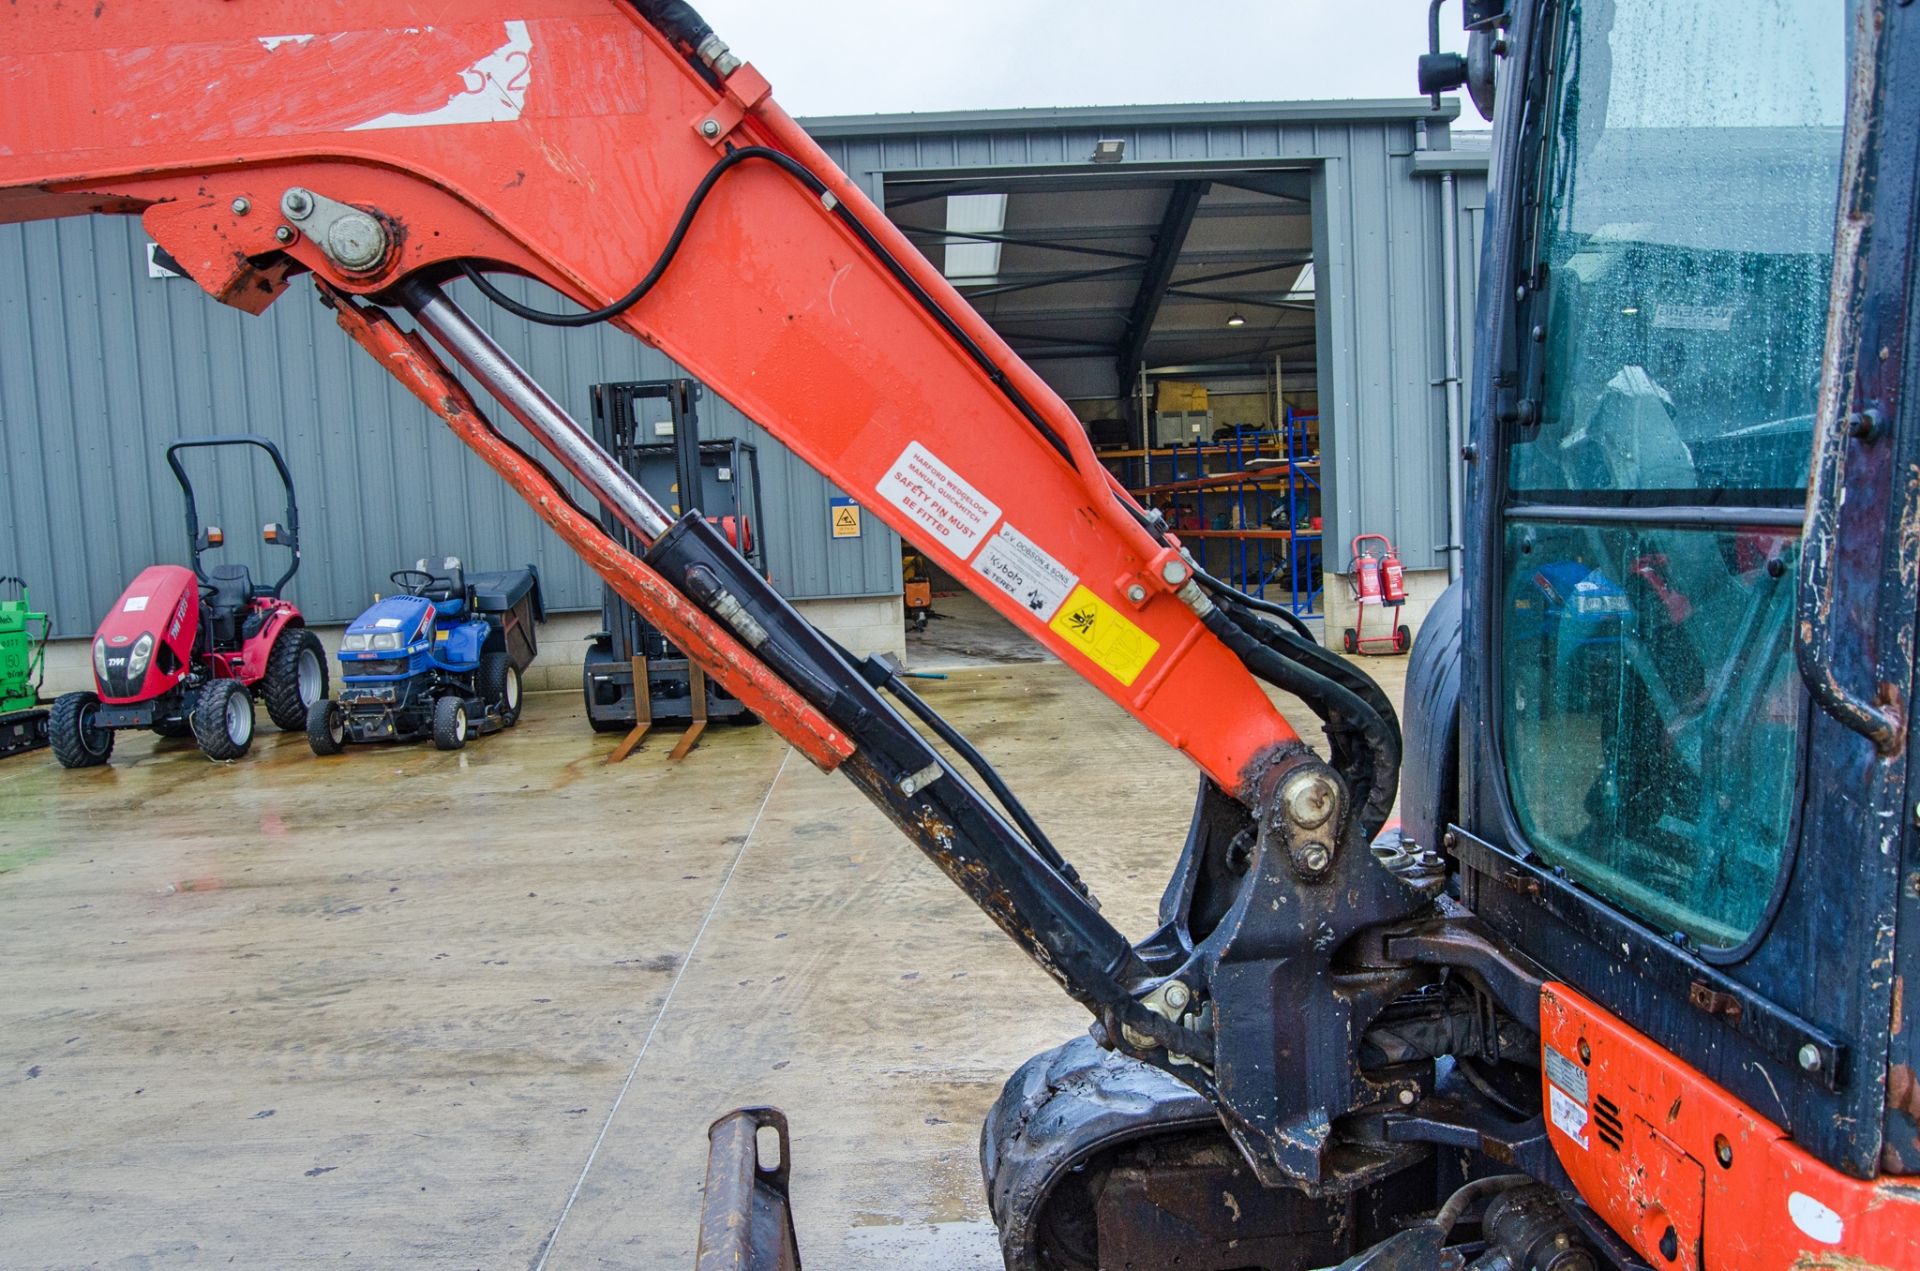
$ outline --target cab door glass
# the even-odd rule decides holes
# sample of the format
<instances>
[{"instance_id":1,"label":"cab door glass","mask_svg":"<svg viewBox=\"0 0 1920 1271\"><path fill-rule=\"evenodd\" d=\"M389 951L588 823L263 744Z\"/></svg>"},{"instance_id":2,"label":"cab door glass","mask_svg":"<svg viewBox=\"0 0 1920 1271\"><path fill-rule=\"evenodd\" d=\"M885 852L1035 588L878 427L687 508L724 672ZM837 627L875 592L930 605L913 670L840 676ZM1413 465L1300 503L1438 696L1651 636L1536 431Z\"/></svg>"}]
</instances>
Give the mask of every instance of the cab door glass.
<instances>
[{"instance_id":1,"label":"cab door glass","mask_svg":"<svg viewBox=\"0 0 1920 1271\"><path fill-rule=\"evenodd\" d=\"M1845 5L1839 0L1583 0L1565 6L1558 59L1563 71L1548 137L1539 251L1545 307L1526 335L1543 344L1544 372L1536 420L1513 447L1510 486L1545 491L1694 490L1707 502L1739 502L1741 491L1789 492L1797 502L1806 483L1831 266L1844 111Z\"/></svg>"},{"instance_id":2,"label":"cab door glass","mask_svg":"<svg viewBox=\"0 0 1920 1271\"><path fill-rule=\"evenodd\" d=\"M1572 878L1664 931L1715 947L1737 946L1758 928L1777 889L1793 820L1802 696L1792 670L1791 627L1797 530L1781 525L1804 500L1826 317L1841 148L1847 7L1843 0L1582 0L1560 6L1554 56L1560 74L1539 144L1542 181L1532 303L1522 307L1537 403L1510 426L1502 608L1503 739L1510 796L1530 846Z\"/></svg>"}]
</instances>

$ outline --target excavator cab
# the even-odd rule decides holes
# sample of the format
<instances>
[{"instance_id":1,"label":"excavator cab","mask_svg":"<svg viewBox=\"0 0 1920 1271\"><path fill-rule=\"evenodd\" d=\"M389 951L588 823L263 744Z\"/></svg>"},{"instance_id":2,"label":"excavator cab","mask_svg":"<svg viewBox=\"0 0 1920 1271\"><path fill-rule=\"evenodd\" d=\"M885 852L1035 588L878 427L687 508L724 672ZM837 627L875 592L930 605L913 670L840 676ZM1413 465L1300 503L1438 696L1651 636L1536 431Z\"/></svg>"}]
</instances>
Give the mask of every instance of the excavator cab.
<instances>
[{"instance_id":1,"label":"excavator cab","mask_svg":"<svg viewBox=\"0 0 1920 1271\"><path fill-rule=\"evenodd\" d=\"M1422 637L1408 689L1405 833L1446 847L1457 895L1502 946L1542 971L1538 1096L1560 1192L1610 1266L1916 1266L1920 1215L1907 1200L1919 1161L1903 981L1915 966L1906 708L1913 685L1912 468L1910 308L1915 154L1909 117L1920 31L1905 6L1802 0L1720 7L1652 0L1563 0L1467 8L1479 56L1492 59L1497 186L1482 265L1465 576Z\"/></svg>"}]
</instances>

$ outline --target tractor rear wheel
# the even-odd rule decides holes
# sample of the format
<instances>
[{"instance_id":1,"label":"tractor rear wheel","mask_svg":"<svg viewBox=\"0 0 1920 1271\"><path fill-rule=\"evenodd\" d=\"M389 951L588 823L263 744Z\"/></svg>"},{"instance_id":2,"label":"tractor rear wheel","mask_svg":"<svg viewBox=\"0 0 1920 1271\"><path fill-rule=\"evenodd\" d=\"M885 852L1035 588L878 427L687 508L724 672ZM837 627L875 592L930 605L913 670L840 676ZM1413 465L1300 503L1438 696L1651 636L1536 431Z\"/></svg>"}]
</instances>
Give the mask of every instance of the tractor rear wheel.
<instances>
[{"instance_id":1,"label":"tractor rear wheel","mask_svg":"<svg viewBox=\"0 0 1920 1271\"><path fill-rule=\"evenodd\" d=\"M480 681L481 695L489 710L500 711L503 727L512 727L517 721L522 711L522 685L520 672L506 652L496 652L484 655L480 668Z\"/></svg>"},{"instance_id":2,"label":"tractor rear wheel","mask_svg":"<svg viewBox=\"0 0 1920 1271\"><path fill-rule=\"evenodd\" d=\"M324 647L313 632L303 627L287 627L279 634L269 655L262 687L269 714L276 726L285 731L301 731L307 727L309 710L314 703L328 698L329 680Z\"/></svg>"},{"instance_id":3,"label":"tractor rear wheel","mask_svg":"<svg viewBox=\"0 0 1920 1271\"><path fill-rule=\"evenodd\" d=\"M106 764L111 755L114 743L114 731L95 724L99 704L97 695L90 692L76 692L63 695L52 705L47 723L50 743L60 763L69 770Z\"/></svg>"},{"instance_id":4,"label":"tractor rear wheel","mask_svg":"<svg viewBox=\"0 0 1920 1271\"><path fill-rule=\"evenodd\" d=\"M306 731L310 747L317 756L337 755L344 749L346 742L345 711L338 702L326 698L313 703L308 711Z\"/></svg>"},{"instance_id":5,"label":"tractor rear wheel","mask_svg":"<svg viewBox=\"0 0 1920 1271\"><path fill-rule=\"evenodd\" d=\"M212 761L237 760L249 751L254 731L253 699L247 688L236 680L220 679L208 682L199 692L191 717L194 734L202 750Z\"/></svg>"},{"instance_id":6,"label":"tractor rear wheel","mask_svg":"<svg viewBox=\"0 0 1920 1271\"><path fill-rule=\"evenodd\" d=\"M436 748L445 751L459 750L465 745L468 735L468 717L464 701L456 696L446 696L436 700L433 718L433 738Z\"/></svg>"}]
</instances>

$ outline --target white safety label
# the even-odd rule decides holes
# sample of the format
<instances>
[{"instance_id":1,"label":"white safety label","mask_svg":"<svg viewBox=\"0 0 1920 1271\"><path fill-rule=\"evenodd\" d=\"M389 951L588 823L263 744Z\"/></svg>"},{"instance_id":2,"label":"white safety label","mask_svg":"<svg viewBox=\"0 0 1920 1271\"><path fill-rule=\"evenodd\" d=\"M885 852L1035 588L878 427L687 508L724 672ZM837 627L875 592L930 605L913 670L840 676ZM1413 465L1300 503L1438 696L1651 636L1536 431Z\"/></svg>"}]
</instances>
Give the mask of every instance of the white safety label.
<instances>
[{"instance_id":1,"label":"white safety label","mask_svg":"<svg viewBox=\"0 0 1920 1271\"><path fill-rule=\"evenodd\" d=\"M1004 521L995 535L989 539L973 562L973 568L996 587L1013 597L1041 621L1049 621L1065 602L1078 582L1078 578L1010 523Z\"/></svg>"},{"instance_id":2,"label":"white safety label","mask_svg":"<svg viewBox=\"0 0 1920 1271\"><path fill-rule=\"evenodd\" d=\"M1583 1150L1588 1149L1589 1145L1585 1132L1590 1117L1585 1105L1574 1100L1557 1086L1549 1082L1550 1117L1553 1124Z\"/></svg>"},{"instance_id":3,"label":"white safety label","mask_svg":"<svg viewBox=\"0 0 1920 1271\"><path fill-rule=\"evenodd\" d=\"M123 605L123 612L129 613L143 611L147 608L150 598L149 596L131 596L126 599Z\"/></svg>"},{"instance_id":4,"label":"white safety label","mask_svg":"<svg viewBox=\"0 0 1920 1271\"><path fill-rule=\"evenodd\" d=\"M1001 509L916 442L910 442L887 474L876 485L878 492L932 532L939 542L963 560L970 559L980 540L999 517Z\"/></svg>"}]
</instances>

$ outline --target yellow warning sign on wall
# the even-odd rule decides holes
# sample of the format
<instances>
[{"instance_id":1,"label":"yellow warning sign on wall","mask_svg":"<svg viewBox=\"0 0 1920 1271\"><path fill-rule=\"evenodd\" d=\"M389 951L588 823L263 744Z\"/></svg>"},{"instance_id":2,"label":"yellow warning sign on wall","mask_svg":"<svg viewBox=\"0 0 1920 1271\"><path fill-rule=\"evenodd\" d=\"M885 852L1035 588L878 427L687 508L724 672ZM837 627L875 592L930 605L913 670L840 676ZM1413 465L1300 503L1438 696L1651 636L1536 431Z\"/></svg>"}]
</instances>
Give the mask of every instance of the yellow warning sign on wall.
<instances>
[{"instance_id":1,"label":"yellow warning sign on wall","mask_svg":"<svg viewBox=\"0 0 1920 1271\"><path fill-rule=\"evenodd\" d=\"M1157 651L1159 644L1120 612L1083 585L1078 585L1049 624L1053 631L1124 685L1131 686Z\"/></svg>"},{"instance_id":2,"label":"yellow warning sign on wall","mask_svg":"<svg viewBox=\"0 0 1920 1271\"><path fill-rule=\"evenodd\" d=\"M862 508L849 497L835 497L830 500L831 522L831 536L836 539L860 537L862 532Z\"/></svg>"}]
</instances>

